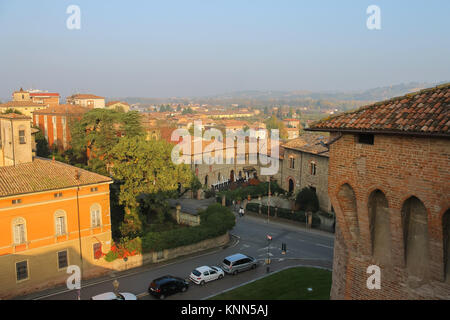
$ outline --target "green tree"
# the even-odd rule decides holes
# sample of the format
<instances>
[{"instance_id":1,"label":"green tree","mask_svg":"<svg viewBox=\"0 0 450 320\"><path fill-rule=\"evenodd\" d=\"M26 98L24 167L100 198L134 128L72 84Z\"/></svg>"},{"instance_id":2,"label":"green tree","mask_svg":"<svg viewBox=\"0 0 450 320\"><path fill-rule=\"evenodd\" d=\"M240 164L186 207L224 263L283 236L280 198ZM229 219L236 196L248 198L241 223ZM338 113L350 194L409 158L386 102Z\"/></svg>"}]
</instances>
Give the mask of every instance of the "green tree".
<instances>
[{"instance_id":1,"label":"green tree","mask_svg":"<svg viewBox=\"0 0 450 320\"><path fill-rule=\"evenodd\" d=\"M69 124L71 133L71 145L75 153L78 157L84 154L89 150L91 155L98 158L102 161L105 156L118 142L121 136L126 136L131 137L144 135L144 131L140 121L140 117L138 111L133 111L125 113L112 110L96 108L85 113L80 121L73 121Z\"/></svg>"},{"instance_id":2,"label":"green tree","mask_svg":"<svg viewBox=\"0 0 450 320\"><path fill-rule=\"evenodd\" d=\"M316 192L312 189L308 187L305 187L298 193L296 198L296 202L299 206L301 210L316 212L319 210L319 203L318 198Z\"/></svg>"},{"instance_id":3,"label":"green tree","mask_svg":"<svg viewBox=\"0 0 450 320\"><path fill-rule=\"evenodd\" d=\"M10 108L6 109L3 113L5 114L14 113L22 115L23 113L16 109Z\"/></svg>"},{"instance_id":4,"label":"green tree","mask_svg":"<svg viewBox=\"0 0 450 320\"><path fill-rule=\"evenodd\" d=\"M36 155L40 157L48 157L51 153L48 143L44 135L40 129L35 135L36 149Z\"/></svg>"},{"instance_id":5,"label":"green tree","mask_svg":"<svg viewBox=\"0 0 450 320\"><path fill-rule=\"evenodd\" d=\"M136 136L134 137L123 137L108 153L107 159L111 165L111 171L114 178L120 181L120 193L118 199L120 204L125 206L125 224L131 224L122 228L126 231L132 233L142 227L142 217L139 216L139 201L137 197L143 194L146 194L151 197L161 197L161 193L167 197L176 193L179 183L186 188L190 187L192 179L192 173L189 167L183 164L175 165L171 159L171 151L174 146L163 140L157 141L153 140L147 142L143 136Z\"/></svg>"},{"instance_id":6,"label":"green tree","mask_svg":"<svg viewBox=\"0 0 450 320\"><path fill-rule=\"evenodd\" d=\"M281 139L287 139L288 135L287 131L283 122L279 120L278 119L277 117L273 116L272 117L265 121L266 127L270 132L274 129L278 129L279 130L279 134Z\"/></svg>"}]
</instances>

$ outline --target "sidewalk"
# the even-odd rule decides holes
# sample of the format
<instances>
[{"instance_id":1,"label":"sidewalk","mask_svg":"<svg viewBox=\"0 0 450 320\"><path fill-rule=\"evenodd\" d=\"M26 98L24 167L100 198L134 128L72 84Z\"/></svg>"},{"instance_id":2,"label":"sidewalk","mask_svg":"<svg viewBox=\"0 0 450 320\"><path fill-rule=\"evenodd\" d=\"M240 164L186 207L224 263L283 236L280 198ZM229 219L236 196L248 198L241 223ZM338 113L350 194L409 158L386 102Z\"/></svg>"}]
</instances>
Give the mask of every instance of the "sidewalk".
<instances>
[{"instance_id":1,"label":"sidewalk","mask_svg":"<svg viewBox=\"0 0 450 320\"><path fill-rule=\"evenodd\" d=\"M82 288L84 288L106 282L110 282L114 280L130 276L154 269L162 268L179 262L188 260L215 253L233 246L239 242L239 238L230 233L230 242L222 246L205 250L189 255L182 256L166 261L159 263L151 263L138 267L118 272L112 271L103 276L82 280ZM43 297L69 291L65 285L61 285L57 287L47 289L26 295L12 298L12 300L36 300Z\"/></svg>"},{"instance_id":2,"label":"sidewalk","mask_svg":"<svg viewBox=\"0 0 450 320\"><path fill-rule=\"evenodd\" d=\"M310 228L306 227L306 224L297 221L281 218L276 218L271 216L268 223L280 226L304 231L322 235L334 238L334 232L329 231L321 229L314 228ZM257 220L267 223L267 215L261 214L256 213L251 211L245 211L245 217ZM238 220L239 216L236 210L234 212L232 206L228 207L236 214Z\"/></svg>"}]
</instances>

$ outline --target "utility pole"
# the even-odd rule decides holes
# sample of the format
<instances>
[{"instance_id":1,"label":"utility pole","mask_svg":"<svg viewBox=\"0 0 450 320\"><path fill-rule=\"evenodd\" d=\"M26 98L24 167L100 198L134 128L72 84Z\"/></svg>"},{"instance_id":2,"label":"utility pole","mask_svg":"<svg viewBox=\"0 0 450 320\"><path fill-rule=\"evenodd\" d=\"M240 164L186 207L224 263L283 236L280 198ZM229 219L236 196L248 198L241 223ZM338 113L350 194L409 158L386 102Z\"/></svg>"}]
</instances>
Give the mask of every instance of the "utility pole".
<instances>
[{"instance_id":1,"label":"utility pole","mask_svg":"<svg viewBox=\"0 0 450 320\"><path fill-rule=\"evenodd\" d=\"M269 181L268 194L268 210L267 223L269 223L270 211L270 205L271 189L271 181L272 177L269 177Z\"/></svg>"}]
</instances>

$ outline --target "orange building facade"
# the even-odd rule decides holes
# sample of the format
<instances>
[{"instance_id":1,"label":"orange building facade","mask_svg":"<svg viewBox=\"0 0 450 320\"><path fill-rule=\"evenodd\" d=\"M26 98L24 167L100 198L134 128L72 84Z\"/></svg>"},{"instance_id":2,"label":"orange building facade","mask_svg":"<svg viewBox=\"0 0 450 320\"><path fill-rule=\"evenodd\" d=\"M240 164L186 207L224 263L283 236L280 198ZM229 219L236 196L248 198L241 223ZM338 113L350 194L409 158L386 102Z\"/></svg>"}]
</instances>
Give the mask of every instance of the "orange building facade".
<instances>
[{"instance_id":1,"label":"orange building facade","mask_svg":"<svg viewBox=\"0 0 450 320\"><path fill-rule=\"evenodd\" d=\"M0 298L5 299L58 285L64 284L69 276L66 269L71 265L80 266L82 273L82 279L100 275L108 272L107 262L103 259L103 254L109 251L111 244L111 226L109 196L109 184L113 182L110 178L49 159L33 158L29 155L30 161L15 161L16 165L0 166ZM12 144L16 146L30 144L27 152L31 152L31 142L29 129L24 139L15 139L16 132L12 131ZM19 128L26 123L30 124L29 120L16 117L7 120L19 123L12 128ZM10 135L1 137L6 139ZM10 143L5 141L2 145Z\"/></svg>"}]
</instances>

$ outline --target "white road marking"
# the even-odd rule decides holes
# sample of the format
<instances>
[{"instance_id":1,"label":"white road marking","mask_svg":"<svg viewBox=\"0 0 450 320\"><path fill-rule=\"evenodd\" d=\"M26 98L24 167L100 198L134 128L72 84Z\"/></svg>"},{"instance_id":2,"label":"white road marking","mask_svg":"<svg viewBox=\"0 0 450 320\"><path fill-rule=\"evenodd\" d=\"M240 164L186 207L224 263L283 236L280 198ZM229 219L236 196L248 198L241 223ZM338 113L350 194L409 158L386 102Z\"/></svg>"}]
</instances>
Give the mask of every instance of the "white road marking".
<instances>
[{"instance_id":1,"label":"white road marking","mask_svg":"<svg viewBox=\"0 0 450 320\"><path fill-rule=\"evenodd\" d=\"M315 244L318 246L325 247L326 248L333 249L333 247L328 246L320 244Z\"/></svg>"}]
</instances>

